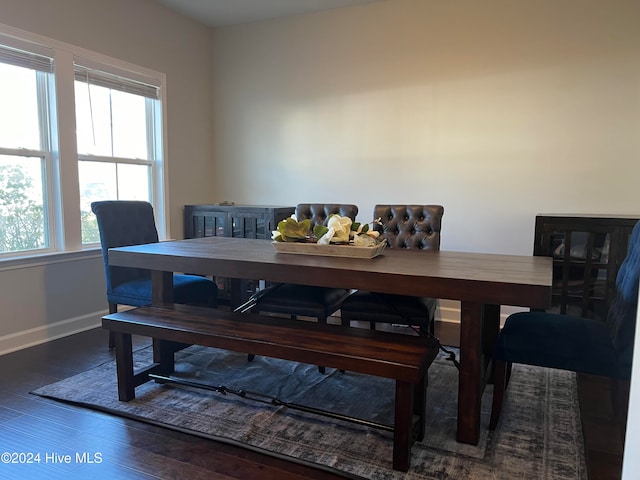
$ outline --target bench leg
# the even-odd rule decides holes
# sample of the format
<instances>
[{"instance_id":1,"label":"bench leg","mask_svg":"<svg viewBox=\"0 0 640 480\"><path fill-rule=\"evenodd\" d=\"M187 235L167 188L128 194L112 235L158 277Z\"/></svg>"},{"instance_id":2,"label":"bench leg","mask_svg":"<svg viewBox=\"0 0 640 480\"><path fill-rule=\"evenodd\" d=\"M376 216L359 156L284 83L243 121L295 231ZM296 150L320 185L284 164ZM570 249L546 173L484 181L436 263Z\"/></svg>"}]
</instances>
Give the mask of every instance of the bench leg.
<instances>
[{"instance_id":1,"label":"bench leg","mask_svg":"<svg viewBox=\"0 0 640 480\"><path fill-rule=\"evenodd\" d=\"M119 401L128 401L135 398L135 384L133 363L132 342L131 334L116 332L112 332L116 353L116 361L118 392Z\"/></svg>"},{"instance_id":2,"label":"bench leg","mask_svg":"<svg viewBox=\"0 0 640 480\"><path fill-rule=\"evenodd\" d=\"M412 444L412 418L414 410L413 404L414 398L414 388L413 384L406 382L396 381L395 406L394 431L393 456L393 470L408 471L410 460L410 452Z\"/></svg>"}]
</instances>

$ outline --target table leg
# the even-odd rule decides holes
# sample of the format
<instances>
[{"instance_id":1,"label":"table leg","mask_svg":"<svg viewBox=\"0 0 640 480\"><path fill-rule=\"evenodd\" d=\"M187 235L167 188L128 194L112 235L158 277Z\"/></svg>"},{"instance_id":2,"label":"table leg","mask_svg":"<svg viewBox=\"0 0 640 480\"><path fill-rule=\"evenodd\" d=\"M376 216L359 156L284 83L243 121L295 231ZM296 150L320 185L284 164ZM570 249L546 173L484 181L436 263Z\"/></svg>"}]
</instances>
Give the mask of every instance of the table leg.
<instances>
[{"instance_id":1,"label":"table leg","mask_svg":"<svg viewBox=\"0 0 640 480\"><path fill-rule=\"evenodd\" d=\"M422 441L424 438L426 430L426 405L427 397L428 375L426 371L424 376L418 384L414 386L414 396L413 405L414 415L419 416L419 423L417 433L416 441Z\"/></svg>"},{"instance_id":2,"label":"table leg","mask_svg":"<svg viewBox=\"0 0 640 480\"><path fill-rule=\"evenodd\" d=\"M153 359L154 363L158 364L158 372L164 375L169 375L175 372L175 353L187 347L189 345L164 340L152 339L153 351Z\"/></svg>"},{"instance_id":3,"label":"table leg","mask_svg":"<svg viewBox=\"0 0 640 480\"><path fill-rule=\"evenodd\" d=\"M394 432L393 453L393 470L408 471L410 460L410 453L413 439L412 436L412 420L413 412L414 388L413 384L406 382L396 381L395 402Z\"/></svg>"},{"instance_id":4,"label":"table leg","mask_svg":"<svg viewBox=\"0 0 640 480\"><path fill-rule=\"evenodd\" d=\"M477 445L479 440L482 393L485 385L485 360L490 354L489 350L495 341L499 325L499 306L467 302L461 303L460 359L457 438L459 442Z\"/></svg>"},{"instance_id":5,"label":"table leg","mask_svg":"<svg viewBox=\"0 0 640 480\"><path fill-rule=\"evenodd\" d=\"M158 305L162 303L173 303L174 298L173 291L173 272L155 271L151 271L152 289L152 305Z\"/></svg>"},{"instance_id":6,"label":"table leg","mask_svg":"<svg viewBox=\"0 0 640 480\"><path fill-rule=\"evenodd\" d=\"M486 358L492 358L496 340L500 330L500 305L484 305L483 332L483 352Z\"/></svg>"},{"instance_id":7,"label":"table leg","mask_svg":"<svg viewBox=\"0 0 640 480\"><path fill-rule=\"evenodd\" d=\"M248 300L243 296L242 287L242 280L238 278L228 278L230 293L230 308L233 312L233 310Z\"/></svg>"},{"instance_id":8,"label":"table leg","mask_svg":"<svg viewBox=\"0 0 640 480\"><path fill-rule=\"evenodd\" d=\"M157 271L153 270L151 273L152 295L152 305L160 305L163 303L173 303L174 298L173 291L173 272ZM154 362L165 365L169 354L165 345L155 341L153 341L153 356Z\"/></svg>"}]
</instances>

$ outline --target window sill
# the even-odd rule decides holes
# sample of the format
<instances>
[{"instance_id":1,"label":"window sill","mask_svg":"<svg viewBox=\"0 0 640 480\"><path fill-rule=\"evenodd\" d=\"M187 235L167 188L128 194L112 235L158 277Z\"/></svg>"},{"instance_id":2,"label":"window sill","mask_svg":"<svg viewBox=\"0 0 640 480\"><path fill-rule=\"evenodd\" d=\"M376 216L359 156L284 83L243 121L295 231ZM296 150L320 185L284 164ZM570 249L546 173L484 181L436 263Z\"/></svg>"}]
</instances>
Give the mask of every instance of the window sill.
<instances>
[{"instance_id":1,"label":"window sill","mask_svg":"<svg viewBox=\"0 0 640 480\"><path fill-rule=\"evenodd\" d=\"M95 247L82 250L65 252L50 252L42 254L33 255L17 258L0 259L0 272L4 271L35 267L52 264L84 260L98 258L102 256L100 247Z\"/></svg>"}]
</instances>

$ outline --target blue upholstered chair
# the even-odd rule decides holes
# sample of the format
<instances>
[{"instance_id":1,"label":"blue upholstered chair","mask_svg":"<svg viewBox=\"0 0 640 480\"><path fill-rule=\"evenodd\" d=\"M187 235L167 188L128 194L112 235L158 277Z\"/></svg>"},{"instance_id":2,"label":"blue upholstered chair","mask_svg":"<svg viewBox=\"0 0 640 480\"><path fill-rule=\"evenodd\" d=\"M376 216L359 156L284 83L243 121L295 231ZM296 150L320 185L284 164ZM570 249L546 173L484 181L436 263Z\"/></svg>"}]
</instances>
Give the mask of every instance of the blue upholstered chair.
<instances>
[{"instance_id":1,"label":"blue upholstered chair","mask_svg":"<svg viewBox=\"0 0 640 480\"><path fill-rule=\"evenodd\" d=\"M377 323L399 324L418 327L423 334L434 333L434 317L437 306L437 299L432 298L385 294L365 291L358 291L344 300L340 307L341 317L343 326L349 326L352 321L365 321L370 323L370 328L375 329ZM374 209L374 220L379 219L381 224L374 224L373 228L381 232L381 237L387 240L388 248L427 251L440 249L441 223L445 208L439 205L376 205Z\"/></svg>"},{"instance_id":2,"label":"blue upholstered chair","mask_svg":"<svg viewBox=\"0 0 640 480\"><path fill-rule=\"evenodd\" d=\"M638 298L640 267L640 222L633 228L627 256L621 265L616 280L616 292L605 321L544 312L521 312L509 316L497 339L494 354L494 392L490 428L495 428L499 420L512 363L518 363L560 369L612 378L613 406L625 413L626 398L615 398L616 394L624 397L630 379Z\"/></svg>"},{"instance_id":3,"label":"blue upholstered chair","mask_svg":"<svg viewBox=\"0 0 640 480\"><path fill-rule=\"evenodd\" d=\"M108 249L118 247L159 242L152 205L143 201L100 201L91 203L92 211L96 216L99 229L106 280L107 298L110 313L117 312L118 305L137 306L151 304L151 272L143 269L109 266L108 259ZM204 277L194 275L174 274L174 302L179 303L215 307L217 303L217 287L214 282ZM110 336L109 346L113 348L113 340Z\"/></svg>"}]
</instances>

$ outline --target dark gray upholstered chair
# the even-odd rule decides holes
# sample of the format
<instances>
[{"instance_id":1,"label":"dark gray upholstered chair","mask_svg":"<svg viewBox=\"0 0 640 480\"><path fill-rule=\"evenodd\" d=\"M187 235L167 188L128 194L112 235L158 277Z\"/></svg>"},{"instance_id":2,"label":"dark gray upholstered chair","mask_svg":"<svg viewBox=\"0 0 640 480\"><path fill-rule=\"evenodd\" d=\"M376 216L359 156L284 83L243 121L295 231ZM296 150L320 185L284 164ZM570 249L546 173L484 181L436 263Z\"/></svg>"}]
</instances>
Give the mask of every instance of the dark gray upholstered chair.
<instances>
[{"instance_id":1,"label":"dark gray upholstered chair","mask_svg":"<svg viewBox=\"0 0 640 480\"><path fill-rule=\"evenodd\" d=\"M318 323L326 324L329 316L337 311L342 302L351 294L349 289L321 287L292 284L282 284L259 299L257 305L253 308L253 312L286 314L294 319L298 316L306 316L316 318ZM358 212L358 206L350 204L329 204L301 203L296 206L295 214L299 222L306 219L311 219L311 231L316 224L326 225L330 215L337 214L355 219ZM320 372L324 373L325 368L319 365Z\"/></svg>"},{"instance_id":2,"label":"dark gray upholstered chair","mask_svg":"<svg viewBox=\"0 0 640 480\"><path fill-rule=\"evenodd\" d=\"M328 317L335 312L343 301L350 293L349 289L319 287L291 284L283 284L260 299L252 311L286 314L294 318L299 315L317 318L319 323L326 323ZM295 214L299 222L306 219L311 219L311 229L318 224L326 225L330 214L337 214L355 219L358 212L358 206L349 204L323 204L301 203L296 206Z\"/></svg>"},{"instance_id":3,"label":"dark gray upholstered chair","mask_svg":"<svg viewBox=\"0 0 640 480\"><path fill-rule=\"evenodd\" d=\"M106 281L108 306L110 314L117 312L118 305L138 306L151 304L151 276L150 271L142 269L110 266L108 260L108 249L118 247L159 242L152 206L146 201L100 201L91 203L92 212L96 215L99 230ZM204 277L194 275L174 274L174 299L176 303L190 304L215 307L217 303L217 287L214 282ZM111 349L114 345L113 339L110 335L109 344Z\"/></svg>"},{"instance_id":4,"label":"dark gray upholstered chair","mask_svg":"<svg viewBox=\"0 0 640 480\"><path fill-rule=\"evenodd\" d=\"M522 312L509 315L497 339L494 352L494 391L490 428L495 428L498 423L511 370L511 364L518 363L567 370L612 378L613 407L625 416L632 362L637 309L640 268L640 221L633 229L626 258L622 263L616 278L616 291L605 321L545 312Z\"/></svg>"},{"instance_id":5,"label":"dark gray upholstered chair","mask_svg":"<svg viewBox=\"0 0 640 480\"><path fill-rule=\"evenodd\" d=\"M429 298L386 294L363 291L358 291L347 298L340 307L342 325L349 326L352 321L369 321L371 329L375 329L377 323L385 323L418 326L421 332L434 334L434 316L437 305L437 299ZM381 237L387 240L389 248L398 249L425 250L423 251L440 250L441 224L444 208L439 205L376 205L374 211L374 219L380 219L381 225L374 224L373 228L381 232Z\"/></svg>"}]
</instances>

